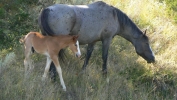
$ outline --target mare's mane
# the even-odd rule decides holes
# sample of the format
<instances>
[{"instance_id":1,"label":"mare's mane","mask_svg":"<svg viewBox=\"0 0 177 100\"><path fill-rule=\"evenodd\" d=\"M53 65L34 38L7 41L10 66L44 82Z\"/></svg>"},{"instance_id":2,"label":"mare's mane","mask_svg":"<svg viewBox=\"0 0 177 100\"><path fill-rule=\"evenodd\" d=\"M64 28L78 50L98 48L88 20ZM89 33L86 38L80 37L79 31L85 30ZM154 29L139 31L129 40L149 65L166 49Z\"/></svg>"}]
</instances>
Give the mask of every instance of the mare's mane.
<instances>
[{"instance_id":1,"label":"mare's mane","mask_svg":"<svg viewBox=\"0 0 177 100\"><path fill-rule=\"evenodd\" d=\"M140 36L140 33L143 33L141 31L135 24L127 15L117 8L115 8L115 9L117 13L119 24L120 22L121 29L124 29L122 30L126 29L126 26L128 26L132 28L134 30L132 31L137 31L137 32Z\"/></svg>"}]
</instances>

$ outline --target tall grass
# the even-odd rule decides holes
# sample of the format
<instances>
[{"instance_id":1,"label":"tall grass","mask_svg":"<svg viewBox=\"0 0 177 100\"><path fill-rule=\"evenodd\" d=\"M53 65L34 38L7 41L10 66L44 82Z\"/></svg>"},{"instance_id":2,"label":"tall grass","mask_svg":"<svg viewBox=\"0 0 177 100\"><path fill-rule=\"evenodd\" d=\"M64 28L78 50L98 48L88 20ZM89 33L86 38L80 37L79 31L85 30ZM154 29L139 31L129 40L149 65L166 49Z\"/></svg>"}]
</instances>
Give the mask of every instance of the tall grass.
<instances>
[{"instance_id":1,"label":"tall grass","mask_svg":"<svg viewBox=\"0 0 177 100\"><path fill-rule=\"evenodd\" d=\"M150 39L150 43L155 54L156 60L156 64L147 64L145 60L138 56L135 52L134 48L131 43L122 38L117 36L113 40L109 50L108 63L108 74L107 78L103 77L101 71L102 67L101 50L101 42L98 42L92 55L88 66L84 73L80 75L81 68L84 61L84 57L86 46L81 46L82 55L81 59L76 59L68 49L67 52L68 60L65 64L61 63L63 73L63 77L67 88L67 92L64 92L60 84L59 78L57 78L56 82L52 82L49 77L45 82L41 80L42 75L44 71L45 62L46 62L45 56L37 55L33 55L34 65L35 66L33 70L25 80L24 75L24 68L23 61L24 57L23 52L23 47L16 48L13 53L6 52L6 50L0 52L0 99L3 100L32 100L30 99L37 100L41 99L44 100L110 100L172 100L177 99L176 95L177 75L177 57L176 53L177 49L176 34L177 27L170 15L168 15L167 6L165 2L159 2L155 0L142 0L144 1L136 0L103 0L107 3L116 7L120 9L124 12L143 30L148 29L148 35ZM92 2L88 0L83 2L75 0L78 2L72 1L62 1L71 4L86 4Z\"/></svg>"}]
</instances>

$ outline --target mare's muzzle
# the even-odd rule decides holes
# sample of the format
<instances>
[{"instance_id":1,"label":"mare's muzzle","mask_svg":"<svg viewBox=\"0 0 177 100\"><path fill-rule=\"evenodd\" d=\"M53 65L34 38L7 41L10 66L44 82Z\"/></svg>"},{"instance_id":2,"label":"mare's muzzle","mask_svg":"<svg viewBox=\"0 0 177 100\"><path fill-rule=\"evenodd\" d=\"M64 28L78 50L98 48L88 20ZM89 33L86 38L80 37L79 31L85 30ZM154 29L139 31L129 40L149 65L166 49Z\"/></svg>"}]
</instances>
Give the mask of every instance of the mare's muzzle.
<instances>
[{"instance_id":1,"label":"mare's muzzle","mask_svg":"<svg viewBox=\"0 0 177 100\"><path fill-rule=\"evenodd\" d=\"M155 58L153 54L145 55L146 54L142 54L136 53L139 55L147 61L147 63L155 63Z\"/></svg>"},{"instance_id":2,"label":"mare's muzzle","mask_svg":"<svg viewBox=\"0 0 177 100\"><path fill-rule=\"evenodd\" d=\"M155 63L155 58L153 52L152 55L147 55L145 58L145 59L147 62L148 63Z\"/></svg>"},{"instance_id":3,"label":"mare's muzzle","mask_svg":"<svg viewBox=\"0 0 177 100\"><path fill-rule=\"evenodd\" d=\"M146 60L148 64L149 63L155 63L155 58L154 58L150 60Z\"/></svg>"}]
</instances>

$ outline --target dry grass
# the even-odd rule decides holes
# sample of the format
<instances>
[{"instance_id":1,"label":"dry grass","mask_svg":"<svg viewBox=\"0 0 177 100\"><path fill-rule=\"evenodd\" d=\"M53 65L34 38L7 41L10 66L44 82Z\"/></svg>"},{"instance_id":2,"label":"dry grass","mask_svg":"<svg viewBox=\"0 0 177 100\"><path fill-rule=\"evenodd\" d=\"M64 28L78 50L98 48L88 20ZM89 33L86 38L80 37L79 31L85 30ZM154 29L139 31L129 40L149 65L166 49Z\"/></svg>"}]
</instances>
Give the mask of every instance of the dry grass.
<instances>
[{"instance_id":1,"label":"dry grass","mask_svg":"<svg viewBox=\"0 0 177 100\"><path fill-rule=\"evenodd\" d=\"M103 0L108 3L120 9L126 13L141 29L148 28L148 36L150 37L151 45L156 57L156 64L147 64L145 60L140 57L136 54L133 46L129 42L118 36L113 39L109 52L108 65L108 69L109 73L107 78L103 77L101 71L102 60L101 59L101 44L102 43L98 42L93 53L90 61L88 66L86 70L83 74L79 74L84 61L84 57L85 51L86 46L82 46L82 59L77 59L73 57L70 51L67 51L69 60L65 64L61 64L63 72L63 77L67 88L67 92L63 91L58 78L56 82L52 82L50 78L44 82L42 82L41 78L44 70L45 62L45 57L40 55L35 55L32 57L34 61L34 69L26 79L24 77L24 68L23 61L24 57L22 48L16 48L13 53L9 53L4 50L0 52L0 97L1 100L41 100L87 100L173 100L176 98L177 72L177 53L176 55L177 47L176 37L177 27L169 17L167 13L165 3L160 3L154 0L144 0L143 2L139 0ZM6 56L6 54L10 54Z\"/></svg>"}]
</instances>

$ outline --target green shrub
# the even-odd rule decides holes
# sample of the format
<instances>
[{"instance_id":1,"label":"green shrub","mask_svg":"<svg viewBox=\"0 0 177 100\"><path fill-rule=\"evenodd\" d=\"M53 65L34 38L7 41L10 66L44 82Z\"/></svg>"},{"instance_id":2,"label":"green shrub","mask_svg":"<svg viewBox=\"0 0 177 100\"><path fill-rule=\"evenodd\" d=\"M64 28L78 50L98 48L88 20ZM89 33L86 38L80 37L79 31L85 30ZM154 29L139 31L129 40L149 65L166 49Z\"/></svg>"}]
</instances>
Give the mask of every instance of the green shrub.
<instances>
[{"instance_id":1,"label":"green shrub","mask_svg":"<svg viewBox=\"0 0 177 100\"><path fill-rule=\"evenodd\" d=\"M0 50L5 49L7 49L11 48L12 49L18 46L19 44L19 38L24 34L25 34L30 31L30 29L36 30L36 26L37 22L35 22L31 19L34 19L30 16L28 7L31 8L29 7L37 2L35 0L29 1L31 2L24 0L26 1L20 0L6 0L2 2L1 1L0 6L3 8L0 8L0 27L1 25L0 32ZM5 5L2 5L3 4Z\"/></svg>"}]
</instances>

